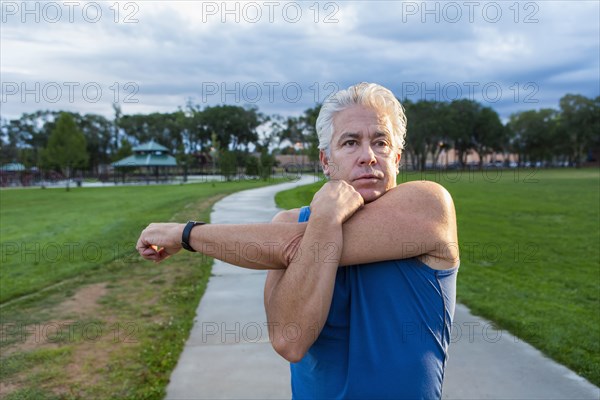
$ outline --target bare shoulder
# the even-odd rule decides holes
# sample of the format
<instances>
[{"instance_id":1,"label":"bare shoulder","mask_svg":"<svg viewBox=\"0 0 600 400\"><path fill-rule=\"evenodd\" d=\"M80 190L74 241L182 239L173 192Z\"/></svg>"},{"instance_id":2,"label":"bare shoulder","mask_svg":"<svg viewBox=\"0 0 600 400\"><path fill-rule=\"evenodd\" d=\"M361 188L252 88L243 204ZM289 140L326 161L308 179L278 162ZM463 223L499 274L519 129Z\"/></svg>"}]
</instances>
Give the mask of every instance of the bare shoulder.
<instances>
[{"instance_id":1,"label":"bare shoulder","mask_svg":"<svg viewBox=\"0 0 600 400\"><path fill-rule=\"evenodd\" d=\"M297 223L299 216L300 212L300 208L295 208L297 209L293 209L281 211L274 216L271 221L273 223Z\"/></svg>"},{"instance_id":2,"label":"bare shoulder","mask_svg":"<svg viewBox=\"0 0 600 400\"><path fill-rule=\"evenodd\" d=\"M393 198L393 201L397 201L406 204L406 202L413 203L415 207L420 207L424 209L428 209L435 213L436 211L442 214L454 213L454 205L453 200L449 192L441 185L432 181L411 181L399 185L392 189L386 194Z\"/></svg>"},{"instance_id":3,"label":"bare shoulder","mask_svg":"<svg viewBox=\"0 0 600 400\"><path fill-rule=\"evenodd\" d=\"M422 180L420 181L412 181L403 183L391 190L398 190L407 193L412 193L415 197L421 196L425 198L430 197L436 198L442 201L452 201L451 197L447 190L441 185L435 182L431 181Z\"/></svg>"},{"instance_id":4,"label":"bare shoulder","mask_svg":"<svg viewBox=\"0 0 600 400\"><path fill-rule=\"evenodd\" d=\"M366 205L368 207L389 209L389 207L399 207L398 212L402 208L408 207L414 211L423 210L430 210L429 214L437 212L446 213L454 210L452 198L446 189L437 183L430 181L410 181L399 185L389 190L382 196L378 199Z\"/></svg>"},{"instance_id":5,"label":"bare shoulder","mask_svg":"<svg viewBox=\"0 0 600 400\"><path fill-rule=\"evenodd\" d=\"M434 269L446 269L451 268L458 264L459 259L456 217L454 205L451 195L442 185L431 181L412 181L401 184L390 190L373 204L381 201L381 209L385 209L386 221L395 221L394 225L410 227L412 233L411 240L415 242L424 243L423 248L427 248L427 251L419 255L419 259ZM403 231L398 231L400 235Z\"/></svg>"}]
</instances>

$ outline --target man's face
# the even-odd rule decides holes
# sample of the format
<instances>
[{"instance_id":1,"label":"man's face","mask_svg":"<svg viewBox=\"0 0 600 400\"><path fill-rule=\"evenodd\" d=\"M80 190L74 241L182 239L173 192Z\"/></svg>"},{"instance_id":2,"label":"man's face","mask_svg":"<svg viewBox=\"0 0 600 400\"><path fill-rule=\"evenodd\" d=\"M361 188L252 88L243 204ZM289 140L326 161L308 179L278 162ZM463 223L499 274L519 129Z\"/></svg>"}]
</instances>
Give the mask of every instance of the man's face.
<instances>
[{"instance_id":1,"label":"man's face","mask_svg":"<svg viewBox=\"0 0 600 400\"><path fill-rule=\"evenodd\" d=\"M401 156L400 152L394 148L392 125L387 115L366 107L356 105L337 113L334 117L333 122L334 130L330 146L331 152L329 159L322 150L320 156L324 172L333 180L344 180L353 186L362 196L365 203L373 201L382 195L388 190L396 186L396 180L397 170Z\"/></svg>"}]
</instances>

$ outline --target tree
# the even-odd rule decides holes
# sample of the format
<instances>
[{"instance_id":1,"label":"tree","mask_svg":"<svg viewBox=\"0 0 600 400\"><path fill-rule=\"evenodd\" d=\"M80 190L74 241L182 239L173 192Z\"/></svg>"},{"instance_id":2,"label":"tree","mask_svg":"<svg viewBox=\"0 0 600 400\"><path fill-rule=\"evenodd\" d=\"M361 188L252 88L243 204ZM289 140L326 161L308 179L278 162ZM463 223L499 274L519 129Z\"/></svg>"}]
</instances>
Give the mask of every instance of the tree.
<instances>
[{"instance_id":1,"label":"tree","mask_svg":"<svg viewBox=\"0 0 600 400\"><path fill-rule=\"evenodd\" d=\"M1 123L0 156L0 164L5 164L10 162L17 161L17 157L19 156L19 150L21 139L20 135L21 131L19 120L10 120L12 121L2 120Z\"/></svg>"},{"instance_id":2,"label":"tree","mask_svg":"<svg viewBox=\"0 0 600 400\"><path fill-rule=\"evenodd\" d=\"M287 140L292 146L288 151L292 154L297 154L296 149L301 149L300 153L307 155L310 161L318 161L319 157L319 140L316 131L316 121L321 108L321 104L317 104L316 106L305 110L303 114L297 117L289 117L285 119L278 116L273 117L274 121L271 127L278 138L279 146ZM285 147L282 154L286 154Z\"/></svg>"},{"instance_id":3,"label":"tree","mask_svg":"<svg viewBox=\"0 0 600 400\"><path fill-rule=\"evenodd\" d=\"M598 132L600 132L600 97L592 99L579 95L567 94L561 98L559 103L561 111L560 120L560 133L565 136L569 152L570 161L574 163L579 168L587 151L598 139Z\"/></svg>"},{"instance_id":4,"label":"tree","mask_svg":"<svg viewBox=\"0 0 600 400\"><path fill-rule=\"evenodd\" d=\"M235 153L231 151L225 149L220 152L219 157L219 162L221 175L225 177L227 181L231 181L233 176L237 175L237 158Z\"/></svg>"},{"instance_id":5,"label":"tree","mask_svg":"<svg viewBox=\"0 0 600 400\"><path fill-rule=\"evenodd\" d=\"M259 175L261 171L261 163L259 158L252 156L251 156L246 159L245 166L245 174L248 176L259 176Z\"/></svg>"},{"instance_id":6,"label":"tree","mask_svg":"<svg viewBox=\"0 0 600 400\"><path fill-rule=\"evenodd\" d=\"M466 162L467 156L473 147L473 140L482 106L476 101L467 99L453 100L449 106L448 132L453 144L453 146L458 155L459 162L464 169Z\"/></svg>"},{"instance_id":7,"label":"tree","mask_svg":"<svg viewBox=\"0 0 600 400\"><path fill-rule=\"evenodd\" d=\"M300 118L302 128L307 146L305 147L310 161L319 161L319 147L318 149L319 141L316 129L316 121L321 110L322 104L317 104L315 107L305 110L303 115Z\"/></svg>"},{"instance_id":8,"label":"tree","mask_svg":"<svg viewBox=\"0 0 600 400\"><path fill-rule=\"evenodd\" d=\"M133 154L132 146L126 138L121 138L121 142L119 147L113 156L113 157L112 161L115 162L123 159Z\"/></svg>"},{"instance_id":9,"label":"tree","mask_svg":"<svg viewBox=\"0 0 600 400\"><path fill-rule=\"evenodd\" d=\"M129 156L133 154L132 146L130 142L126 138L122 138L120 145L117 149L112 156L112 161L115 162L122 160ZM121 177L124 184L126 174L130 173L136 170L136 166L130 165L132 166L123 166L114 169L114 177L116 182L117 173L121 173Z\"/></svg>"},{"instance_id":10,"label":"tree","mask_svg":"<svg viewBox=\"0 0 600 400\"><path fill-rule=\"evenodd\" d=\"M483 168L483 160L485 156L495 151L502 151L503 137L505 133L504 127L497 113L489 107L484 107L479 111L471 138L472 149L479 155L479 168Z\"/></svg>"},{"instance_id":11,"label":"tree","mask_svg":"<svg viewBox=\"0 0 600 400\"><path fill-rule=\"evenodd\" d=\"M261 150L260 163L260 175L263 180L266 181L270 178L273 168L276 164L276 160L274 156L268 153L266 149Z\"/></svg>"},{"instance_id":12,"label":"tree","mask_svg":"<svg viewBox=\"0 0 600 400\"><path fill-rule=\"evenodd\" d=\"M279 132L279 146L286 140L290 142L292 146L298 143L304 145L305 139L302 131L301 122L299 117L289 117L285 120L284 124Z\"/></svg>"},{"instance_id":13,"label":"tree","mask_svg":"<svg viewBox=\"0 0 600 400\"><path fill-rule=\"evenodd\" d=\"M67 113L61 113L51 134L48 140L48 145L44 152L44 158L49 166L59 168L67 178L67 184L66 189L69 190L69 180L74 169L78 168L82 168L87 165L88 157L85 137L81 131L77 126L73 117Z\"/></svg>"},{"instance_id":14,"label":"tree","mask_svg":"<svg viewBox=\"0 0 600 400\"><path fill-rule=\"evenodd\" d=\"M420 100L414 104L408 99L403 102L407 116L408 128L406 151L411 159L413 166L423 171L426 167L427 157L430 153L435 163L442 148L446 146L447 139L445 134L447 114L447 104L435 101Z\"/></svg>"},{"instance_id":15,"label":"tree","mask_svg":"<svg viewBox=\"0 0 600 400\"><path fill-rule=\"evenodd\" d=\"M255 142L256 151L261 152L264 150L268 152L272 145L276 144L278 142L281 132L283 128L281 124L282 119L283 118L276 114L269 116L265 117L263 124L264 130L261 137Z\"/></svg>"},{"instance_id":16,"label":"tree","mask_svg":"<svg viewBox=\"0 0 600 400\"><path fill-rule=\"evenodd\" d=\"M267 148L263 147L260 151L260 157L256 157L252 155L246 158L245 162L246 170L246 175L251 176L257 176L261 178L266 182L271 176L272 170L276 163L275 157L269 153Z\"/></svg>"},{"instance_id":17,"label":"tree","mask_svg":"<svg viewBox=\"0 0 600 400\"><path fill-rule=\"evenodd\" d=\"M98 174L100 165L107 164L110 160L110 154L114 149L112 144L113 136L113 122L100 115L92 114L88 114L81 116L76 115L79 125L86 139L87 150L89 157L89 168L96 174Z\"/></svg>"},{"instance_id":18,"label":"tree","mask_svg":"<svg viewBox=\"0 0 600 400\"><path fill-rule=\"evenodd\" d=\"M237 106L225 105L219 105L221 106L207 107L203 110L201 119L206 130L212 134L215 134L219 142L223 149L227 149L238 150L240 146L245 146L258 140L258 136L256 129L262 122L264 116L258 112L256 108L245 108Z\"/></svg>"},{"instance_id":19,"label":"tree","mask_svg":"<svg viewBox=\"0 0 600 400\"><path fill-rule=\"evenodd\" d=\"M515 147L520 156L520 160L535 162L550 161L555 153L556 145L557 111L552 109L542 109L540 110L531 110L518 113L511 115L508 125L515 137Z\"/></svg>"},{"instance_id":20,"label":"tree","mask_svg":"<svg viewBox=\"0 0 600 400\"><path fill-rule=\"evenodd\" d=\"M59 113L52 111L39 111L29 114L25 113L18 119L12 120L8 122L3 121L2 128L3 144L2 153L6 154L3 158L3 162L19 161L28 167L39 166L42 162L41 157L42 149L47 146L49 136L55 125L55 120ZM14 159L17 154L17 160Z\"/></svg>"},{"instance_id":21,"label":"tree","mask_svg":"<svg viewBox=\"0 0 600 400\"><path fill-rule=\"evenodd\" d=\"M199 106L194 106L190 100L186 106L186 111L184 114L182 124L185 128L190 152L194 153L198 151L204 151L210 148L211 134L207 128L206 124L203 118L203 114Z\"/></svg>"},{"instance_id":22,"label":"tree","mask_svg":"<svg viewBox=\"0 0 600 400\"><path fill-rule=\"evenodd\" d=\"M120 122L122 115L122 111L120 105L114 102L112 106L114 112L113 127L113 131L112 148L116 150L119 146L120 136L121 132L120 127Z\"/></svg>"}]
</instances>

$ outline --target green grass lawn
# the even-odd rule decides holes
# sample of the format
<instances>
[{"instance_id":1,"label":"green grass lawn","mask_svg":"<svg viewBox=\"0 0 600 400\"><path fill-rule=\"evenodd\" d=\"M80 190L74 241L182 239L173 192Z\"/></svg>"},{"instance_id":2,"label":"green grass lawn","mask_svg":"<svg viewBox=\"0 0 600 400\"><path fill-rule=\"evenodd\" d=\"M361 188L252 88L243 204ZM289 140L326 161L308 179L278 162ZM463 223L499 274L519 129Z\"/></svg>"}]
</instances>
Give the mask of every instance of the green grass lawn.
<instances>
[{"instance_id":1,"label":"green grass lawn","mask_svg":"<svg viewBox=\"0 0 600 400\"><path fill-rule=\"evenodd\" d=\"M83 271L98 269L112 260L134 255L136 241L141 230L150 222L167 221L179 210L219 193L228 193L250 187L256 187L258 183L251 181L161 186L127 186L107 188L82 188L69 191L54 189L3 190L0 194L1 245L0 282L0 303L36 291L54 283L76 276Z\"/></svg>"},{"instance_id":2,"label":"green grass lawn","mask_svg":"<svg viewBox=\"0 0 600 400\"><path fill-rule=\"evenodd\" d=\"M2 258L0 273L3 302L0 306L0 377L3 399L119 398L161 399L193 323L195 311L210 275L212 259L195 253L183 252L159 264L147 262L136 255L134 245L140 232L149 222L197 219L208 221L212 204L229 193L275 182L239 181L187 185L73 189L69 193L61 189L37 189L0 191Z\"/></svg>"},{"instance_id":3,"label":"green grass lawn","mask_svg":"<svg viewBox=\"0 0 600 400\"><path fill-rule=\"evenodd\" d=\"M499 328L506 329L529 342L556 360L566 365L595 384L600 384L600 171L591 169L537 170L516 170L409 172L402 171L398 182L427 179L440 183L452 194L457 212L461 261L457 293L458 299L476 313L494 321ZM276 197L278 206L287 209L309 204L313 194L324 182L280 193Z\"/></svg>"}]
</instances>

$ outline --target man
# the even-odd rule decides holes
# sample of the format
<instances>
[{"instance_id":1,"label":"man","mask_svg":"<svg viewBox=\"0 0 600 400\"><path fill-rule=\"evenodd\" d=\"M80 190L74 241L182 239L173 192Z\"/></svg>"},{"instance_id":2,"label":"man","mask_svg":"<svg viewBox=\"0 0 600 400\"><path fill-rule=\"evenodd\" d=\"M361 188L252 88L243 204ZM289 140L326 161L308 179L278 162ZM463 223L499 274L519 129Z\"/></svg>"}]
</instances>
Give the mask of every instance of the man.
<instances>
[{"instance_id":1,"label":"man","mask_svg":"<svg viewBox=\"0 0 600 400\"><path fill-rule=\"evenodd\" d=\"M440 398L454 307L458 253L455 213L451 197L442 187L431 182L411 182L396 186L396 178L406 131L406 120L401 106L390 91L378 85L362 83L336 93L324 103L317 121L321 162L325 174L331 178L313 198L310 207L282 212L269 224L239 225L208 225L193 229L194 224L152 224L139 236L138 249L144 258L159 261L180 250L180 240L193 249L243 267L269 269L264 295L271 340L276 351L291 362L293 398ZM237 242L242 249L246 243L261 244L259 255L224 253L220 249L232 249ZM154 252L152 244L162 248Z\"/></svg>"}]
</instances>

